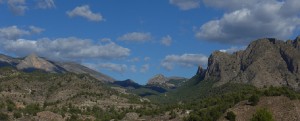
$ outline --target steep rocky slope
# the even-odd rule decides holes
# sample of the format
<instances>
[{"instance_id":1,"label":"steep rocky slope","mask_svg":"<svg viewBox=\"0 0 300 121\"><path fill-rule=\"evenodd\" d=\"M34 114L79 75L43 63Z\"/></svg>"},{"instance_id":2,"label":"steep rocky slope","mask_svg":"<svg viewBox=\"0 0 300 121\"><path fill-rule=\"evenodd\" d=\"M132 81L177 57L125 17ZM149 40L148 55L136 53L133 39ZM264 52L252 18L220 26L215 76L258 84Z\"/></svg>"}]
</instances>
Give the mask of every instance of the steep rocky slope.
<instances>
[{"instance_id":1,"label":"steep rocky slope","mask_svg":"<svg viewBox=\"0 0 300 121\"><path fill-rule=\"evenodd\" d=\"M206 70L201 70L203 80L207 80L218 81L214 86L219 86L225 84L229 82L238 83L242 83L251 84L257 87L271 86L288 86L293 88L299 90L300 73L299 69L300 63L300 36L293 41L289 40L285 42L285 41L278 40L271 38L260 39L252 42L245 50L236 52L232 54L224 53L219 51L213 52L209 58L208 62L208 66ZM205 72L205 74L202 73Z\"/></svg>"},{"instance_id":2,"label":"steep rocky slope","mask_svg":"<svg viewBox=\"0 0 300 121\"><path fill-rule=\"evenodd\" d=\"M20 64L19 62L17 66L16 64L17 69L21 70L25 70L30 71L36 69L45 70L43 71L54 73L59 72L57 73L61 72L65 72L63 71L65 70L61 69L55 65L48 61L42 58L41 58L34 54L31 54L29 55L24 59L20 61Z\"/></svg>"},{"instance_id":3,"label":"steep rocky slope","mask_svg":"<svg viewBox=\"0 0 300 121\"><path fill-rule=\"evenodd\" d=\"M72 72L78 74L88 74L93 77L99 80L106 82L113 82L116 80L111 77L101 73L89 68L84 66L77 63L71 62L55 62L55 64L56 64L64 69L69 72Z\"/></svg>"}]
</instances>

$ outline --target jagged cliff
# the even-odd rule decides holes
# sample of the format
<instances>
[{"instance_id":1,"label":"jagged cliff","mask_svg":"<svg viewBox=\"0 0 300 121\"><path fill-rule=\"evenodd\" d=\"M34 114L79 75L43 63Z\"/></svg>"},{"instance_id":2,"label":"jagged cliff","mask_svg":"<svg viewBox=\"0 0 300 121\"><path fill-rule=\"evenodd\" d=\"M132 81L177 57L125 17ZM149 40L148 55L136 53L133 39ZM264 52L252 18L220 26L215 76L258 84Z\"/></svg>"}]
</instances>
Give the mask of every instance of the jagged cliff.
<instances>
[{"instance_id":1,"label":"jagged cliff","mask_svg":"<svg viewBox=\"0 0 300 121\"><path fill-rule=\"evenodd\" d=\"M257 87L271 86L288 86L293 88L299 90L300 73L299 69L300 63L300 37L298 37L294 40L283 41L270 38L260 39L252 42L245 50L236 52L232 54L230 54L218 51L212 53L208 60L208 66L206 70L198 70L198 73L201 72L201 78L208 80L217 81L214 86L219 86L229 82L236 83L244 83L251 84Z\"/></svg>"}]
</instances>

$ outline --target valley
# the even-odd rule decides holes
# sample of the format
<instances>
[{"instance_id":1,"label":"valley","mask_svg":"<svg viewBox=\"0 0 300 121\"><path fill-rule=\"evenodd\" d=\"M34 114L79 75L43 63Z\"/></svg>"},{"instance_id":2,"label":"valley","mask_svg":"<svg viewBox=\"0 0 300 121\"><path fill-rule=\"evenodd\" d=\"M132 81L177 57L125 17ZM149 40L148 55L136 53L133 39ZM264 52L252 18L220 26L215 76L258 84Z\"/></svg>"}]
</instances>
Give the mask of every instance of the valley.
<instances>
[{"instance_id":1,"label":"valley","mask_svg":"<svg viewBox=\"0 0 300 121\"><path fill-rule=\"evenodd\" d=\"M189 121L217 121L234 120L228 117L228 112L233 112L233 116L235 120L252 120L256 110L264 108L270 112L271 117L274 120L296 121L300 119L298 115L300 94L298 91L299 82L298 78L299 74L297 69L300 55L299 46L299 37L293 41L285 41L270 39L261 39L253 42L244 50L230 54L219 52L215 52L210 56L207 69L203 69L200 65L192 78L188 79L180 77L166 77L161 74L157 75L150 79L146 85L141 85L129 79L122 81L116 81L113 78L76 63L49 61L48 59L32 54L24 58L15 58L4 55L1 55L0 82L0 120L15 120L19 121L40 120L74 121L79 120L85 121L94 120L108 121L113 120L136 121L140 120L155 121L164 120L178 121L182 120ZM256 43L263 43L269 48L262 48Z\"/></svg>"}]
</instances>

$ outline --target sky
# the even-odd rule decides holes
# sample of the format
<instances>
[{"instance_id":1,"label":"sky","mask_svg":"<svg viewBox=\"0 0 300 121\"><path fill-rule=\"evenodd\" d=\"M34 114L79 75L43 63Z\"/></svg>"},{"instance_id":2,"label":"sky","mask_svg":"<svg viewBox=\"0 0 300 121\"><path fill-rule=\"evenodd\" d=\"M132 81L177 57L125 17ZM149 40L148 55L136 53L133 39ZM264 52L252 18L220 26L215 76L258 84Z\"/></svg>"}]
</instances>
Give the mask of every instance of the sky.
<instances>
[{"instance_id":1,"label":"sky","mask_svg":"<svg viewBox=\"0 0 300 121\"><path fill-rule=\"evenodd\" d=\"M158 74L163 74L168 77L175 76L190 78L195 74L198 66L206 67L208 58L213 51L220 51L230 53L239 50L245 49L248 44L252 41L261 38L277 38L282 40L295 39L300 33L299 27L300 23L300 0L125 0L73 0L71 3L70 0L0 0L0 53L16 57L23 57L29 54L34 53L42 57L58 61L70 61L79 63L119 80L131 79L141 84L145 84L150 78Z\"/></svg>"}]
</instances>

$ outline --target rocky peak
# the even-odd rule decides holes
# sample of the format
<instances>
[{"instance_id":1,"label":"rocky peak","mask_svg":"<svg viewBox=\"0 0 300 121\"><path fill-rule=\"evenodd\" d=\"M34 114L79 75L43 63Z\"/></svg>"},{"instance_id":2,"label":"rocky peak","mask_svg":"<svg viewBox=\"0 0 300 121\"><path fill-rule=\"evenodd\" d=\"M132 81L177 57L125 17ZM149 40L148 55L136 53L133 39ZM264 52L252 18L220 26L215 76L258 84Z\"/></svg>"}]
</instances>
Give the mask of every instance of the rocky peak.
<instances>
[{"instance_id":1,"label":"rocky peak","mask_svg":"<svg viewBox=\"0 0 300 121\"><path fill-rule=\"evenodd\" d=\"M149 79L147 84L160 84L166 82L168 79L163 75L161 74L157 74L159 75L155 75L153 78Z\"/></svg>"},{"instance_id":2,"label":"rocky peak","mask_svg":"<svg viewBox=\"0 0 300 121\"><path fill-rule=\"evenodd\" d=\"M48 61L44 59L37 56L37 55L33 53L29 55L17 65L17 68L21 70L26 70L30 71L36 69L42 70L48 72L55 72L59 71L59 68L55 66L55 65Z\"/></svg>"},{"instance_id":3,"label":"rocky peak","mask_svg":"<svg viewBox=\"0 0 300 121\"><path fill-rule=\"evenodd\" d=\"M270 86L289 86L296 89L300 89L299 87L300 83L300 70L297 69L300 68L300 36L292 42L287 40L286 42L272 38L266 38L253 41L249 45L245 50L237 52L230 54L217 51L212 53L208 60L208 66L206 70L204 79L209 80L213 80L217 81L216 86L224 84L229 82L238 83L243 83L252 84L257 87ZM197 73L199 73L199 70L204 70L200 68Z\"/></svg>"}]
</instances>

